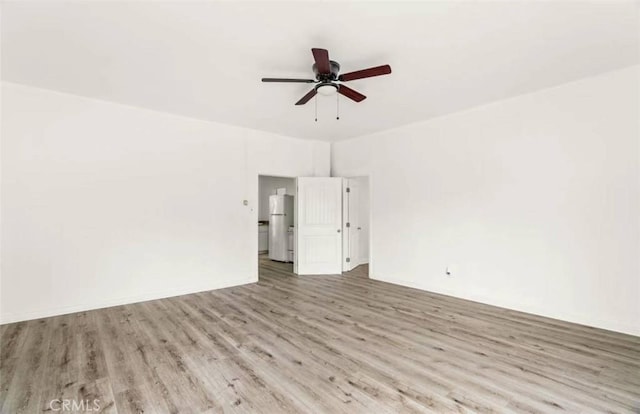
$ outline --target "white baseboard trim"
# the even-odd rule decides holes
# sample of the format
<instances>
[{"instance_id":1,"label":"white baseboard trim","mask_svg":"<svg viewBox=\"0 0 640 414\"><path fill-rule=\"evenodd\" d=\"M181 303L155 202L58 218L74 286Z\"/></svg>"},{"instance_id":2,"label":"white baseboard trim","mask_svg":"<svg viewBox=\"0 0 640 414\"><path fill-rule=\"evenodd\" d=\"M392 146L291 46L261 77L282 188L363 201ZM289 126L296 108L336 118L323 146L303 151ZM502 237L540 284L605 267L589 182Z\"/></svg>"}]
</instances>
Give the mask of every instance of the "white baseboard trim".
<instances>
[{"instance_id":1,"label":"white baseboard trim","mask_svg":"<svg viewBox=\"0 0 640 414\"><path fill-rule=\"evenodd\" d=\"M258 282L258 277L250 277L246 278L223 281L223 282L194 285L178 289L166 290L159 290L147 292L132 296L110 299L104 301L88 303L70 306L65 306L48 309L42 309L28 312L6 313L0 314L0 325L30 320L37 319L93 310L160 299L226 288Z\"/></svg>"},{"instance_id":2,"label":"white baseboard trim","mask_svg":"<svg viewBox=\"0 0 640 414\"><path fill-rule=\"evenodd\" d=\"M433 289L433 287L410 281L375 275L370 275L371 279L393 284L417 289L434 293L471 301L530 314L591 327L613 331L621 333L640 337L640 324L636 326L615 321L598 319L578 314L553 314L541 308L533 306L529 306L518 303L501 300L485 295L468 295L463 296L455 292L449 291L445 289Z\"/></svg>"}]
</instances>

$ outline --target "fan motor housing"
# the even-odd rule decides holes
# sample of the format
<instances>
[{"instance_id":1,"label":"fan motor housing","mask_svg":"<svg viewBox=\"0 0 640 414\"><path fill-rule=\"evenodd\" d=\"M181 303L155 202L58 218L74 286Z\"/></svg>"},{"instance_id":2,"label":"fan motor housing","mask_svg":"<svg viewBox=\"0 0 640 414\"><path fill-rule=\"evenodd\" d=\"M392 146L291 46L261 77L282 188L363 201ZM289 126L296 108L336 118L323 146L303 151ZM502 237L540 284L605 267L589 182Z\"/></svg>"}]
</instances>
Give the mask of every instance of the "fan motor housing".
<instances>
[{"instance_id":1,"label":"fan motor housing","mask_svg":"<svg viewBox=\"0 0 640 414\"><path fill-rule=\"evenodd\" d=\"M317 69L317 65L315 63L312 65L312 69L316 76L316 79L323 82L334 80L337 80L340 69L340 66L338 62L330 60L330 74L319 74Z\"/></svg>"}]
</instances>

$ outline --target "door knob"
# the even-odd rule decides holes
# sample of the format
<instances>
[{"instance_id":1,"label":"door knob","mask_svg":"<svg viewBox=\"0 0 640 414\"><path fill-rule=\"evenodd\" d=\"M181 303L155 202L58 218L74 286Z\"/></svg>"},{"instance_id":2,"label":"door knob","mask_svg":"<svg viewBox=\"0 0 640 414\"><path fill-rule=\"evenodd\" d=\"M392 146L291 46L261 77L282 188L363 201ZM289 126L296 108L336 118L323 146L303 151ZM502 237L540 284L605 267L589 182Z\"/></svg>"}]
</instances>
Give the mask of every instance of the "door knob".
<instances>
[{"instance_id":1,"label":"door knob","mask_svg":"<svg viewBox=\"0 0 640 414\"><path fill-rule=\"evenodd\" d=\"M339 229L336 231L339 233L342 231Z\"/></svg>"}]
</instances>

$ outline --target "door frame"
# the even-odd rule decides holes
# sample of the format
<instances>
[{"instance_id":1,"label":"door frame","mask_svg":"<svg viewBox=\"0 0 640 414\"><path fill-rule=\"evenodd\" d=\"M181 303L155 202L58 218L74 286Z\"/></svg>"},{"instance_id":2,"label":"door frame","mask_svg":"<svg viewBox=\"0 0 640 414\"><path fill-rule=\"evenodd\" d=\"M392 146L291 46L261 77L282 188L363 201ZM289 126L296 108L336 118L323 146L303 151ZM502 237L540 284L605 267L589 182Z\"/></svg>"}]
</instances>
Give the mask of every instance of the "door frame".
<instances>
[{"instance_id":1,"label":"door frame","mask_svg":"<svg viewBox=\"0 0 640 414\"><path fill-rule=\"evenodd\" d=\"M353 234L352 231L358 223L354 223L353 219L360 220L359 215L360 203L359 199L360 195L359 189L355 190L359 187L359 182L357 178L350 178L344 177L342 188L342 242L343 246L342 253L342 273L347 272L355 268L353 263L360 260L359 245L358 240L357 253L357 257L352 253L351 249L354 244L352 238ZM355 208L352 211L352 201L354 201ZM357 196L352 199L352 194L357 194Z\"/></svg>"},{"instance_id":2,"label":"door frame","mask_svg":"<svg viewBox=\"0 0 640 414\"><path fill-rule=\"evenodd\" d=\"M368 275L369 279L373 273L373 269L374 255L373 257L372 235L374 231L372 221L373 223L372 206L372 199L373 189L371 175L369 174L357 174L343 177L343 180L359 179L366 178L368 183L367 187L368 191L367 204L368 202L368 215L367 219L368 227L368 261L367 263L369 267ZM343 199L343 256L342 260L344 273L344 266L346 262L345 250L344 246L348 244L347 232L344 231L346 220L345 203ZM363 189L359 188L359 192ZM344 197L344 190L343 195Z\"/></svg>"}]
</instances>

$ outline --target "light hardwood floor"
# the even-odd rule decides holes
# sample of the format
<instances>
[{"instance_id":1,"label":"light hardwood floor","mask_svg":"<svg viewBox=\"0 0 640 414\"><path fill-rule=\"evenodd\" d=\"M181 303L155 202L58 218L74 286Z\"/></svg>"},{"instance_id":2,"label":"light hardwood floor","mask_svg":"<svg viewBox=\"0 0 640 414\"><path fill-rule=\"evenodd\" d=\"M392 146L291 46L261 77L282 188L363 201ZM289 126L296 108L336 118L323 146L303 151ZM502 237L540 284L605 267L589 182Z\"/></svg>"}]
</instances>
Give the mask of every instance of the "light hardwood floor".
<instances>
[{"instance_id":1,"label":"light hardwood floor","mask_svg":"<svg viewBox=\"0 0 640 414\"><path fill-rule=\"evenodd\" d=\"M143 413L260 412L266 413L521 412L640 412L640 338L572 324L370 280L364 265L344 276L294 277L290 266L261 259L260 283L244 286L1 326L0 405L3 414L51 412L50 400L98 401L103 413Z\"/></svg>"}]
</instances>

